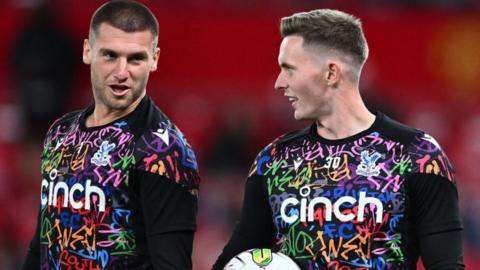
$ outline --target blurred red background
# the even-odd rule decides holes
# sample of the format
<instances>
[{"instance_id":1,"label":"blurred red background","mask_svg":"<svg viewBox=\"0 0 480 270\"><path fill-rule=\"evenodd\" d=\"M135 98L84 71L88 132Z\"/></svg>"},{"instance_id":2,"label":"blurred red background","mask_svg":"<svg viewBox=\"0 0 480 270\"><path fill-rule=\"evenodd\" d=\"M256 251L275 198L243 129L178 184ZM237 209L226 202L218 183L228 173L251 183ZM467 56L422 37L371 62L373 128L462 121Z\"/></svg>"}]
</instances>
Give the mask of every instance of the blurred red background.
<instances>
[{"instance_id":1,"label":"blurred red background","mask_svg":"<svg viewBox=\"0 0 480 270\"><path fill-rule=\"evenodd\" d=\"M228 239L243 199L243 184L247 171L257 152L274 138L283 133L309 124L295 123L288 102L272 88L278 71L277 60L278 47L281 41L278 28L280 18L296 12L319 8L336 8L352 13L361 18L370 48L370 56L362 76L361 91L371 110L381 110L401 121L429 132L440 142L455 167L465 229L465 253L468 266L480 265L480 260L473 255L480 253L480 178L475 165L480 157L480 4L475 1L369 1L291 1L285 0L243 1L211 0L162 2L144 1L157 16L160 24L160 43L161 53L158 70L151 75L148 92L165 113L183 130L197 154L202 177L198 233L195 239L194 270L209 269ZM22 0L3 3L0 12L0 259L5 269L19 268L34 230L40 187L40 153L42 137L52 120L68 111L79 109L92 102L88 67L81 63L82 40L87 36L90 16L103 1L49 0L50 14L56 35L43 35L43 39L52 36L51 46L37 46L22 39L31 27L39 24L34 19L42 0ZM29 92L21 75L26 62L27 68L48 51L58 51L59 40L67 40L64 51L73 51L72 61L65 61L61 55L47 54L47 62L61 69L50 75L41 73L40 78L64 76L59 71L71 71L72 76L59 91ZM63 100L66 107L52 101ZM46 70L50 67L41 66L36 70ZM52 114L38 114L52 109Z\"/></svg>"}]
</instances>

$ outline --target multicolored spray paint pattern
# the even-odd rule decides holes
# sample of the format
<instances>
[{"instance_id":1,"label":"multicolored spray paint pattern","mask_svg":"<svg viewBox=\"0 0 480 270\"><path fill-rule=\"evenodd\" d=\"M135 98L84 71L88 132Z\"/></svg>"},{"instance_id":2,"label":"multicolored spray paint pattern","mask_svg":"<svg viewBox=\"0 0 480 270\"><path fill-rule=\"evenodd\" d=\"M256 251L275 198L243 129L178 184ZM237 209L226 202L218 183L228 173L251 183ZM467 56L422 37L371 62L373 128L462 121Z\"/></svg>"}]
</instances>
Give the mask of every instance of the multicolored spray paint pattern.
<instances>
[{"instance_id":1,"label":"multicolored spray paint pattern","mask_svg":"<svg viewBox=\"0 0 480 270\"><path fill-rule=\"evenodd\" d=\"M128 206L130 200L129 193L129 177L130 170L142 170L165 176L180 183L193 194L197 194L198 178L195 156L181 133L168 121L160 123L157 129L150 130L137 139L129 130L129 125L123 120L97 130L82 131L79 127L78 120L71 123L58 124L52 127L45 141L42 157L42 175L40 225L41 269L105 269L122 268L122 264L126 257L134 261L136 254L136 239L131 227L133 214Z\"/></svg>"},{"instance_id":2,"label":"multicolored spray paint pattern","mask_svg":"<svg viewBox=\"0 0 480 270\"><path fill-rule=\"evenodd\" d=\"M405 146L398 142L386 139L380 133L372 133L349 143L334 145L327 145L305 136L297 138L293 143L278 144L274 142L258 156L250 174L260 174L266 182L266 187L273 216L273 220L277 230L275 249L297 260L306 269L401 269L404 262L404 253L401 248L402 243L401 224L405 216L405 180L411 173L430 173L444 176L453 181L453 171L449 162L434 139L419 130L412 145Z\"/></svg>"}]
</instances>

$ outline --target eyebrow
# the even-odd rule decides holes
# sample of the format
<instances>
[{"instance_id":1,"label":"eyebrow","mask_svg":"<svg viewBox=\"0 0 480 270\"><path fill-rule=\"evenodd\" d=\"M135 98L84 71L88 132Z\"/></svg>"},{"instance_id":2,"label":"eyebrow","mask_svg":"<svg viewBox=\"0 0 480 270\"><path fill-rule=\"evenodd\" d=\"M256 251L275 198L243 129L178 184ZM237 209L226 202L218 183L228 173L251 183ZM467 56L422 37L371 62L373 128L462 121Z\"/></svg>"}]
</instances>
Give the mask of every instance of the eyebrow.
<instances>
[{"instance_id":1,"label":"eyebrow","mask_svg":"<svg viewBox=\"0 0 480 270\"><path fill-rule=\"evenodd\" d=\"M284 62L282 62L281 64L280 62L280 66L281 68L290 69L295 69L295 68L294 66Z\"/></svg>"},{"instance_id":2,"label":"eyebrow","mask_svg":"<svg viewBox=\"0 0 480 270\"><path fill-rule=\"evenodd\" d=\"M102 48L101 49L100 47L99 52L103 54L106 53L111 53L117 55L118 55L118 53L110 49Z\"/></svg>"},{"instance_id":3,"label":"eyebrow","mask_svg":"<svg viewBox=\"0 0 480 270\"><path fill-rule=\"evenodd\" d=\"M144 59L148 58L148 54L146 52L142 51L138 52L135 52L127 55L127 59ZM99 51L102 54L106 53L110 53L119 56L117 55L121 55L119 53L113 50L106 48L100 48Z\"/></svg>"},{"instance_id":4,"label":"eyebrow","mask_svg":"<svg viewBox=\"0 0 480 270\"><path fill-rule=\"evenodd\" d=\"M147 59L148 57L147 53L145 52L135 52L137 53L133 53L129 55L128 54L128 59Z\"/></svg>"}]
</instances>

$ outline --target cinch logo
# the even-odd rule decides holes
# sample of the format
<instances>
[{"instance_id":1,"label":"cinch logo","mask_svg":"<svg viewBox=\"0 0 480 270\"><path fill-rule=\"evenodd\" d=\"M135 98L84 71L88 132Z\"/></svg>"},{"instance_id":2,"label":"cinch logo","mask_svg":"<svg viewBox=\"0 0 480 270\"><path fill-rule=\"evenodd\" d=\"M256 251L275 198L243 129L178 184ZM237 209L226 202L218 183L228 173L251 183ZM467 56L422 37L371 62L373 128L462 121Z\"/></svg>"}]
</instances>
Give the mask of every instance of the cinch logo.
<instances>
[{"instance_id":1,"label":"cinch logo","mask_svg":"<svg viewBox=\"0 0 480 270\"><path fill-rule=\"evenodd\" d=\"M83 206L85 210L90 210L91 202L91 195L96 194L98 199L99 211L104 213L105 209L105 195L102 189L98 187L91 185L91 180L87 180L85 187L81 184L77 183L70 187L64 182L60 182L56 183L53 181L57 176L57 171L55 169L51 171L49 176L51 181L49 182L45 179L42 180L41 187L41 203L44 207L45 205L56 206L57 204L57 200L59 191L62 190L62 194L64 194L63 207L67 207L71 205L73 209L81 209ZM75 200L75 193L84 193L85 205L82 200ZM48 191L48 197L47 194L47 189Z\"/></svg>"},{"instance_id":2,"label":"cinch logo","mask_svg":"<svg viewBox=\"0 0 480 270\"><path fill-rule=\"evenodd\" d=\"M345 214L340 211L341 205L346 203L353 206L357 203L357 199L351 196L342 196L333 203L329 198L323 197L315 197L307 204L307 197L310 193L310 188L307 186L300 189L300 194L304 197L300 201L295 198L289 198L284 200L281 205L281 216L284 221L288 223L294 223L300 218L301 223L307 221L311 222L314 221L314 212L318 204L322 204L325 208L325 221L332 221L332 212L338 220L345 222L355 219L355 214L351 213ZM357 221L364 221L365 207L370 204L374 204L376 212L375 219L376 223L381 223L383 219L383 204L379 199L372 197L367 197L365 192L360 192L358 202L358 214ZM300 217L295 213L287 215L286 211L289 206L293 207L298 205L300 203Z\"/></svg>"}]
</instances>

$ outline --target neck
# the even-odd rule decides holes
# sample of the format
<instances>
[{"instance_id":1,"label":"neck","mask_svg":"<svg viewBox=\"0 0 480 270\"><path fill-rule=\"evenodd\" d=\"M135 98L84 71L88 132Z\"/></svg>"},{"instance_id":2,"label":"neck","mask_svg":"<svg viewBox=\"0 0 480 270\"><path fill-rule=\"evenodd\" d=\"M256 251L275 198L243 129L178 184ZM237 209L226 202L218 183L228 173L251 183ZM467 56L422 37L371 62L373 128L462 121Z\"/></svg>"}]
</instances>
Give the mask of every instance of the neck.
<instances>
[{"instance_id":1,"label":"neck","mask_svg":"<svg viewBox=\"0 0 480 270\"><path fill-rule=\"evenodd\" d=\"M92 127L101 126L113 122L118 119L123 117L134 111L141 101L145 95L143 95L130 104L127 108L123 109L115 109L109 108L103 104L98 104L96 101L94 112L86 118L85 127Z\"/></svg>"},{"instance_id":2,"label":"neck","mask_svg":"<svg viewBox=\"0 0 480 270\"><path fill-rule=\"evenodd\" d=\"M358 90L351 89L338 94L332 105L330 113L323 116L316 120L317 128L317 133L322 137L326 139L333 140L343 139L359 133L369 128L375 120L375 115L370 112L363 103Z\"/></svg>"}]
</instances>

